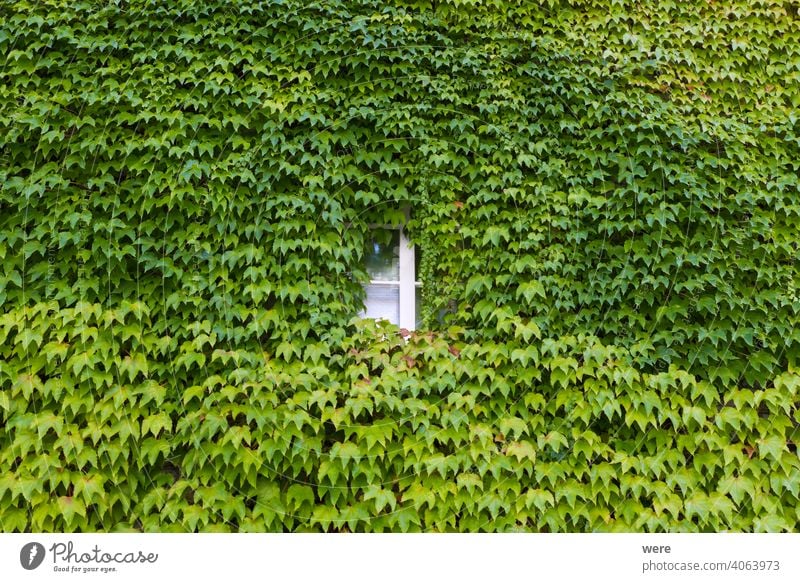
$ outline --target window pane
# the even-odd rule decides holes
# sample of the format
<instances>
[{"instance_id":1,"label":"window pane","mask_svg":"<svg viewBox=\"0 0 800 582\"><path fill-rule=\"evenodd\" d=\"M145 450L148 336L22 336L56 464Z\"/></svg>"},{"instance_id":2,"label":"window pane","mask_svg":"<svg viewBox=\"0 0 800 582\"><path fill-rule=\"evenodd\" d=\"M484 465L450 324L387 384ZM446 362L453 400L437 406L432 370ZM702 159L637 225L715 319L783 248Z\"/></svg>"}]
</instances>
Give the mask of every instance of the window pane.
<instances>
[{"instance_id":1,"label":"window pane","mask_svg":"<svg viewBox=\"0 0 800 582\"><path fill-rule=\"evenodd\" d=\"M365 317L378 319L379 318L386 319L394 324L398 324L399 320L399 286L393 285L377 285L371 284L366 286Z\"/></svg>"},{"instance_id":2,"label":"window pane","mask_svg":"<svg viewBox=\"0 0 800 582\"><path fill-rule=\"evenodd\" d=\"M371 238L367 241L366 256L366 268L370 279L384 281L399 281L399 230L393 229L376 228L371 231Z\"/></svg>"}]
</instances>

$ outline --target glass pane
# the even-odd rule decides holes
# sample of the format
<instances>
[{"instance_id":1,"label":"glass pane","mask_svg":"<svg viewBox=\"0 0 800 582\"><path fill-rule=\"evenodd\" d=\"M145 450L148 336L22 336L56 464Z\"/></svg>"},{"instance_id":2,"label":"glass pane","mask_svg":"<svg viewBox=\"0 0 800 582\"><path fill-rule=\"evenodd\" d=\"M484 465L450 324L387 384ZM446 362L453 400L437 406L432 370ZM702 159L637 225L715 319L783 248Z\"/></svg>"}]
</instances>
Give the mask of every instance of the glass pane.
<instances>
[{"instance_id":1,"label":"glass pane","mask_svg":"<svg viewBox=\"0 0 800 582\"><path fill-rule=\"evenodd\" d=\"M386 319L395 324L399 324L399 286L395 285L377 285L371 284L366 286L365 317L379 319Z\"/></svg>"},{"instance_id":2,"label":"glass pane","mask_svg":"<svg viewBox=\"0 0 800 582\"><path fill-rule=\"evenodd\" d=\"M419 247L415 247L414 252L415 250L415 281L420 281L420 275L419 273L422 256L422 251Z\"/></svg>"},{"instance_id":3,"label":"glass pane","mask_svg":"<svg viewBox=\"0 0 800 582\"><path fill-rule=\"evenodd\" d=\"M384 281L399 281L399 230L395 229L376 228L371 231L371 237L367 243L365 264L370 279Z\"/></svg>"}]
</instances>

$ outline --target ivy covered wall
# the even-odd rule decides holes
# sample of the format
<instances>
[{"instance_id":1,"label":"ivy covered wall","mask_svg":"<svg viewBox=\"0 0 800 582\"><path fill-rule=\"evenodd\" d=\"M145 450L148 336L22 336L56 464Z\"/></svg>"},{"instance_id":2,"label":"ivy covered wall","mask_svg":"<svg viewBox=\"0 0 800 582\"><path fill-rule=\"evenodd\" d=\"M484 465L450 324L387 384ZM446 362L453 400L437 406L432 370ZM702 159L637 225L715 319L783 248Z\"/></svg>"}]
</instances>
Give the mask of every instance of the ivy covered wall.
<instances>
[{"instance_id":1,"label":"ivy covered wall","mask_svg":"<svg viewBox=\"0 0 800 582\"><path fill-rule=\"evenodd\" d=\"M796 531L800 518L798 277L800 48L798 5L788 0L483 2L118 1L109 2L0 1L0 531ZM404 206L412 211L407 230L422 252L424 327L413 333L354 317L363 303L363 243L370 223L400 223Z\"/></svg>"}]
</instances>

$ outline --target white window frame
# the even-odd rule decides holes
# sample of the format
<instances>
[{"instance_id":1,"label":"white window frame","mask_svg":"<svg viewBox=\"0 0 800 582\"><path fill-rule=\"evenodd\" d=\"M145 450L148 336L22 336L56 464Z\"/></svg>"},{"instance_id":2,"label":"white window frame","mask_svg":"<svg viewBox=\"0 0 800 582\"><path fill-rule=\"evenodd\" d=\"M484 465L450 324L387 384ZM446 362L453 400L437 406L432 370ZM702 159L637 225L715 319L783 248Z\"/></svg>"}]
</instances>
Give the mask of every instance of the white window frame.
<instances>
[{"instance_id":1,"label":"white window frame","mask_svg":"<svg viewBox=\"0 0 800 582\"><path fill-rule=\"evenodd\" d=\"M399 301L398 311L399 315L398 326L411 331L415 330L417 318L416 307L416 289L421 288L422 282L415 280L415 248L406 236L403 226L370 224L370 229L382 228L389 230L399 230L399 280L369 280L370 285L399 287ZM366 305L361 315L366 318Z\"/></svg>"}]
</instances>

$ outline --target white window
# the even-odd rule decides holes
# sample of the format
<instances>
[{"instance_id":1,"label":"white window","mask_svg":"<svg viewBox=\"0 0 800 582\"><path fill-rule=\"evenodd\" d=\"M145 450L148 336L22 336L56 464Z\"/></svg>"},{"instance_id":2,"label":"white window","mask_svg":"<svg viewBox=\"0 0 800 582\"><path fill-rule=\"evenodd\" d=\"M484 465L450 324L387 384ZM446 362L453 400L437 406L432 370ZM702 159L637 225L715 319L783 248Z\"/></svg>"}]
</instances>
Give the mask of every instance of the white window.
<instances>
[{"instance_id":1,"label":"white window","mask_svg":"<svg viewBox=\"0 0 800 582\"><path fill-rule=\"evenodd\" d=\"M422 284L418 280L418 266L417 253L406 237L402 227L387 227L377 226L371 228L365 254L366 268L370 281L366 288L366 301L361 315L368 318L383 319L411 331L418 326L420 290Z\"/></svg>"}]
</instances>

